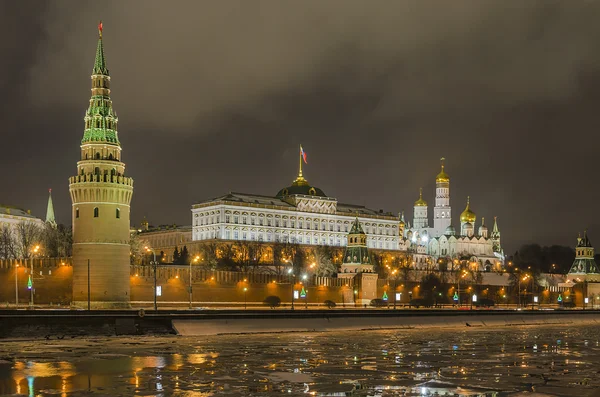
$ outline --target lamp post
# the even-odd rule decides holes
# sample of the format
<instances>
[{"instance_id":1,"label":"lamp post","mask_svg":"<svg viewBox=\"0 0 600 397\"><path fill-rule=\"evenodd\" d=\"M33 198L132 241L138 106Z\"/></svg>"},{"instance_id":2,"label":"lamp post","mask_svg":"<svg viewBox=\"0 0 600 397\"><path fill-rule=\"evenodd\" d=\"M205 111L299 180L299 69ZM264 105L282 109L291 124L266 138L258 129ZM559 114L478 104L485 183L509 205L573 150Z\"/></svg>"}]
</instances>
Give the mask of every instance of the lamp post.
<instances>
[{"instance_id":1,"label":"lamp post","mask_svg":"<svg viewBox=\"0 0 600 397\"><path fill-rule=\"evenodd\" d=\"M462 274L459 274L457 285L458 304L459 309L461 307L461 303L460 286L460 279L466 277L467 274L463 269Z\"/></svg>"},{"instance_id":2,"label":"lamp post","mask_svg":"<svg viewBox=\"0 0 600 397\"><path fill-rule=\"evenodd\" d=\"M30 263L31 265L31 271L30 276L31 280L30 297L30 307L33 308L34 304L34 287L33 282L34 284L33 275L33 261L35 256L39 251L41 246L37 245L33 250L33 254L32 254Z\"/></svg>"},{"instance_id":3,"label":"lamp post","mask_svg":"<svg viewBox=\"0 0 600 397\"><path fill-rule=\"evenodd\" d=\"M394 292L393 290L394 296L394 302L393 309L396 310L397 299L396 298L397 280L397 276L394 275L397 273L397 269L395 269L392 271L392 275L395 276L394 279Z\"/></svg>"},{"instance_id":4,"label":"lamp post","mask_svg":"<svg viewBox=\"0 0 600 397\"><path fill-rule=\"evenodd\" d=\"M190 261L189 268L189 308L191 311L192 307L193 294L192 287L192 261ZM193 261L197 263L200 258L199 256L196 256Z\"/></svg>"},{"instance_id":5,"label":"lamp post","mask_svg":"<svg viewBox=\"0 0 600 397\"><path fill-rule=\"evenodd\" d=\"M286 259L285 261L289 263L290 263L291 267L292 268L288 269L288 274L290 274L291 278L290 282L291 286L291 310L294 310L294 281L295 275L293 271L294 265L292 260L290 259Z\"/></svg>"},{"instance_id":6,"label":"lamp post","mask_svg":"<svg viewBox=\"0 0 600 397\"><path fill-rule=\"evenodd\" d=\"M18 293L18 270L19 264L17 263L15 263L15 305L17 310L18 308L18 300L19 302Z\"/></svg>"},{"instance_id":7,"label":"lamp post","mask_svg":"<svg viewBox=\"0 0 600 397\"><path fill-rule=\"evenodd\" d=\"M154 259L152 263L154 267L154 310L157 311L157 266L156 255L154 250L146 246L145 248L147 252L152 252L153 256Z\"/></svg>"},{"instance_id":8,"label":"lamp post","mask_svg":"<svg viewBox=\"0 0 600 397\"><path fill-rule=\"evenodd\" d=\"M91 309L91 298L90 293L91 295L90 280L90 259L88 259L87 264L87 285L88 289L87 293L88 305L88 311L92 310Z\"/></svg>"},{"instance_id":9,"label":"lamp post","mask_svg":"<svg viewBox=\"0 0 600 397\"><path fill-rule=\"evenodd\" d=\"M519 275L518 280L518 306L520 309L521 305L521 301L520 286L521 278Z\"/></svg>"},{"instance_id":10,"label":"lamp post","mask_svg":"<svg viewBox=\"0 0 600 397\"><path fill-rule=\"evenodd\" d=\"M303 284L304 282L305 284L308 277L305 273L304 275L302 275ZM305 302L305 310L307 310L307 303L308 297L307 299L307 294L305 294L304 298ZM306 293L306 291L304 292Z\"/></svg>"},{"instance_id":11,"label":"lamp post","mask_svg":"<svg viewBox=\"0 0 600 397\"><path fill-rule=\"evenodd\" d=\"M244 310L247 310L247 287L245 287L243 288L244 294Z\"/></svg>"},{"instance_id":12,"label":"lamp post","mask_svg":"<svg viewBox=\"0 0 600 397\"><path fill-rule=\"evenodd\" d=\"M519 307L521 307L521 295L520 282L523 281L527 281L527 280L529 277L530 276L526 274L523 278L522 281L520 277L519 278L519 287L518 285L519 293ZM526 303L525 307L525 309L527 305Z\"/></svg>"}]
</instances>

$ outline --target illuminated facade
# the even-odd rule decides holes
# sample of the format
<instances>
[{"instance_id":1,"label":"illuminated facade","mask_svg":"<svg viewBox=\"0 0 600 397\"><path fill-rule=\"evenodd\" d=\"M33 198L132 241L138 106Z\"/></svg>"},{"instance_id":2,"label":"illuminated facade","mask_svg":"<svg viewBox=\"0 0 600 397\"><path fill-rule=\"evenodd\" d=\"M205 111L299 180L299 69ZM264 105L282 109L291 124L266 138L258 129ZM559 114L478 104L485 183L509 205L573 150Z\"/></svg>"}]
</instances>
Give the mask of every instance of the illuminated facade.
<instances>
[{"instance_id":1,"label":"illuminated facade","mask_svg":"<svg viewBox=\"0 0 600 397\"><path fill-rule=\"evenodd\" d=\"M87 306L88 294L88 276L90 281L91 291L90 297L93 307L120 308L129 307L130 297L129 275L130 269L130 203L133 191L133 179L125 176L125 165L121 160L121 148L117 131L118 118L112 106L110 95L110 77L104 55L101 25L100 25L96 56L91 78L92 84L89 106L84 118L85 128L81 143L80 160L77 164L77 175L69 178L69 186L72 203L73 237L73 300L76 305ZM90 264L90 272L88 275L88 260Z\"/></svg>"},{"instance_id":2,"label":"illuminated facade","mask_svg":"<svg viewBox=\"0 0 600 397\"><path fill-rule=\"evenodd\" d=\"M43 226L45 222L40 219L33 216L29 210L26 211L16 207L0 205L0 228L7 226L14 229L19 223L24 222L32 222L39 226Z\"/></svg>"},{"instance_id":3,"label":"illuminated facade","mask_svg":"<svg viewBox=\"0 0 600 397\"><path fill-rule=\"evenodd\" d=\"M370 209L363 206L339 203L336 198L329 197L320 189L309 184L302 174L302 166L298 175L291 186L283 188L274 196L268 196L238 193L230 193L192 206L192 240L196 241L216 239L223 240L294 243L308 245L346 246L348 234L355 219L359 220L366 235L367 247L390 250L400 250L405 246L402 238L403 232L399 218L390 213Z\"/></svg>"},{"instance_id":4,"label":"illuminated facade","mask_svg":"<svg viewBox=\"0 0 600 397\"><path fill-rule=\"evenodd\" d=\"M600 281L600 271L594 259L594 249L587 235L587 231L585 231L583 237L579 236L577 240L577 244L575 249L576 257L567 275L567 277L573 280L588 281L593 281L597 282Z\"/></svg>"},{"instance_id":5,"label":"illuminated facade","mask_svg":"<svg viewBox=\"0 0 600 397\"><path fill-rule=\"evenodd\" d=\"M421 189L419 198L414 204L413 225L407 224L405 236L409 251L412 251L416 268L425 268L432 263L437 263L439 259L444 258L450 262L456 259L467 259L477 270L486 271L497 270L503 266L505 257L500 242L500 231L495 217L492 233L489 232L483 218L477 231L475 227L476 217L470 206L470 201L468 197L465 210L460 214L460 230L456 230L452 223L450 200L450 177L445 171L444 159L442 157L441 171L436 177L436 194L433 218L433 227L429 226L428 204L423 198Z\"/></svg>"}]
</instances>

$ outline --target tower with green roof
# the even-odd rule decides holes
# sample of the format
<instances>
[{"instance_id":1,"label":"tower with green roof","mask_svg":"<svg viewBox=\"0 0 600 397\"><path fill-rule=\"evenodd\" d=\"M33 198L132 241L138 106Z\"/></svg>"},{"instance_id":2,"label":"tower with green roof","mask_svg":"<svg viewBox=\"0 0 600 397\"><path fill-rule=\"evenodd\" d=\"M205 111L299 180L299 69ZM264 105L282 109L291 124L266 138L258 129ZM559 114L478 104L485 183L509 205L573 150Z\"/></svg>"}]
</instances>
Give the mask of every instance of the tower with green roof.
<instances>
[{"instance_id":1,"label":"tower with green roof","mask_svg":"<svg viewBox=\"0 0 600 397\"><path fill-rule=\"evenodd\" d=\"M574 279L580 279L588 281L600 281L600 271L594 259L594 249L587 235L587 231L584 231L583 239L579 234L575 251L576 257L568 273L568 276Z\"/></svg>"},{"instance_id":2,"label":"tower with green roof","mask_svg":"<svg viewBox=\"0 0 600 397\"><path fill-rule=\"evenodd\" d=\"M56 223L54 211L52 198L51 193L52 189L49 189L49 196L48 200L46 217L45 222L53 228L57 228L57 223Z\"/></svg>"},{"instance_id":3,"label":"tower with green roof","mask_svg":"<svg viewBox=\"0 0 600 397\"><path fill-rule=\"evenodd\" d=\"M91 77L91 95L88 108L84 116L84 133L80 145L80 160L77 164L77 175L69 178L69 186L72 203L73 237L73 302L80 306L87 306L89 276L91 306L98 308L116 308L129 307L130 296L129 277L129 254L130 206L133 190L133 179L125 176L125 165L122 161L120 144L117 130L118 120L110 95L110 76L105 59L102 34L102 24L100 23L96 55ZM90 271L88 275L88 260Z\"/></svg>"},{"instance_id":4,"label":"tower with green roof","mask_svg":"<svg viewBox=\"0 0 600 397\"><path fill-rule=\"evenodd\" d=\"M357 217L356 218L348 235L348 240L338 278L347 279L352 279L353 285L352 297L355 303L362 305L369 304L371 300L376 298L377 284L378 275L374 271L367 245L367 237Z\"/></svg>"}]
</instances>

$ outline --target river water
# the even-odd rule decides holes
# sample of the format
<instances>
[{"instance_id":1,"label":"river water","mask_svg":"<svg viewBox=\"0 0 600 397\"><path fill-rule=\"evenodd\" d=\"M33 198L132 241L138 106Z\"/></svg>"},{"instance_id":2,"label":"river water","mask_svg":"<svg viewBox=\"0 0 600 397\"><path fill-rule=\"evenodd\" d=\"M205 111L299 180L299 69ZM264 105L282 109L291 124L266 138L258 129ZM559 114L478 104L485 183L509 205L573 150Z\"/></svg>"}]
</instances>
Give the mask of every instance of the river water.
<instances>
[{"instance_id":1,"label":"river water","mask_svg":"<svg viewBox=\"0 0 600 397\"><path fill-rule=\"evenodd\" d=\"M124 337L22 341L0 341L0 395L49 396L176 396L182 397L223 396L424 396L600 396L600 330L594 326L557 326L501 328L496 329L396 330L344 332L232 335L204 337Z\"/></svg>"}]
</instances>

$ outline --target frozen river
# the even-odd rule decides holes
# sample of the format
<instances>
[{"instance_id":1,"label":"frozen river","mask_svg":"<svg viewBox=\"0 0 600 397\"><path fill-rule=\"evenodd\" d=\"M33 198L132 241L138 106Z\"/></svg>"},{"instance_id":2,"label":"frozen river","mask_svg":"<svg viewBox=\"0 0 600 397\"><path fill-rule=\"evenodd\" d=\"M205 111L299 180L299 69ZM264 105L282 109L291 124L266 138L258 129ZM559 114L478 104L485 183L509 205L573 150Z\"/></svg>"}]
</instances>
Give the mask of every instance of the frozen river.
<instances>
[{"instance_id":1,"label":"frozen river","mask_svg":"<svg viewBox=\"0 0 600 397\"><path fill-rule=\"evenodd\" d=\"M547 326L488 329L408 330L240 335L201 337L130 337L21 341L0 341L0 395L51 396L210 396L217 395L240 396L284 395L346 396L417 396L440 395L465 396L600 396L600 332L596 326Z\"/></svg>"}]
</instances>

